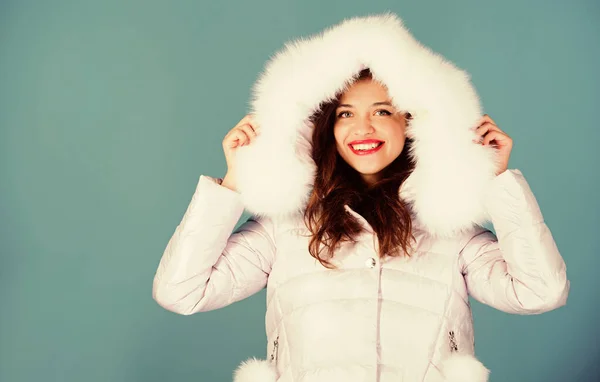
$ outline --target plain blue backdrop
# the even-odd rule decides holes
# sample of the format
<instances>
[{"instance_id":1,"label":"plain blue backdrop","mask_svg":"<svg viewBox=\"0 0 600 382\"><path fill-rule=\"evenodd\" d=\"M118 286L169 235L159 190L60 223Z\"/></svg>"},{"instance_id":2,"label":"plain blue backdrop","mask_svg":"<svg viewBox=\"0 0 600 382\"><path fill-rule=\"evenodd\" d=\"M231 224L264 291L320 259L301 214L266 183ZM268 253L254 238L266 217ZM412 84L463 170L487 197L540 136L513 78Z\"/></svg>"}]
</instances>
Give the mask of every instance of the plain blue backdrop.
<instances>
[{"instance_id":1,"label":"plain blue backdrop","mask_svg":"<svg viewBox=\"0 0 600 382\"><path fill-rule=\"evenodd\" d=\"M477 356L492 370L491 382L600 381L600 299L599 190L600 10L599 1L347 1L190 1L92 0L4 1L0 7L0 382L51 381L125 382L230 381L232 371L244 358L265 356L264 292L222 310L186 317L164 311L151 298L152 278L168 240L181 219L200 175L222 176L226 168L221 146L222 137L247 111L250 88L268 58L289 39L316 32L347 17L390 11L398 13L418 39L470 72L486 111L515 141L510 167L520 169L527 177L568 266L572 292L566 307L540 316L511 316L474 303Z\"/></svg>"}]
</instances>

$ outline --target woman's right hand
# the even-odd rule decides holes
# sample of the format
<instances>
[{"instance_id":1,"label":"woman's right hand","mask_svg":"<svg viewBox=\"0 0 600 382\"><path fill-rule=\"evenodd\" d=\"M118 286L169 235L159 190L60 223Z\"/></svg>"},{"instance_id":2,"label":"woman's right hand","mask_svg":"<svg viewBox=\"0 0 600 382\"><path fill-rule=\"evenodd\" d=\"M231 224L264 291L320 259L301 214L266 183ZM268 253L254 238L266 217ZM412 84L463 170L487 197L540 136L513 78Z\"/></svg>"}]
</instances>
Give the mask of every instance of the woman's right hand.
<instances>
[{"instance_id":1,"label":"woman's right hand","mask_svg":"<svg viewBox=\"0 0 600 382\"><path fill-rule=\"evenodd\" d=\"M227 173L221 185L237 192L236 173L234 158L239 147L249 145L259 133L259 127L252 119L252 115L248 114L232 129L227 134L224 138L222 143L227 165Z\"/></svg>"}]
</instances>

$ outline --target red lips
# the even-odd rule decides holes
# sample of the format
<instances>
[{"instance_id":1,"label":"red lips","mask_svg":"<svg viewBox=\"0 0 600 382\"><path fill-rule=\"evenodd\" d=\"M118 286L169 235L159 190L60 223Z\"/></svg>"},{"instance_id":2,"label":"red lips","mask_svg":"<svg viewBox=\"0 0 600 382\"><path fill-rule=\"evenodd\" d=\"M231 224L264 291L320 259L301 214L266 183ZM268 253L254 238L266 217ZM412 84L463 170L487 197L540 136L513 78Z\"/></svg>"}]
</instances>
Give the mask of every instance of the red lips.
<instances>
[{"instance_id":1,"label":"red lips","mask_svg":"<svg viewBox=\"0 0 600 382\"><path fill-rule=\"evenodd\" d=\"M373 139L368 139L364 140L356 140L349 143L348 146L350 149L354 154L363 156L364 155L369 155L374 153L378 151L383 147L384 143L384 142L379 140ZM372 144L375 143L379 144L379 145L372 149L368 150L355 150L352 145L365 144Z\"/></svg>"},{"instance_id":2,"label":"red lips","mask_svg":"<svg viewBox=\"0 0 600 382\"><path fill-rule=\"evenodd\" d=\"M382 143L383 141L375 139L368 139L364 140L356 140L349 143L351 145L363 144Z\"/></svg>"}]
</instances>

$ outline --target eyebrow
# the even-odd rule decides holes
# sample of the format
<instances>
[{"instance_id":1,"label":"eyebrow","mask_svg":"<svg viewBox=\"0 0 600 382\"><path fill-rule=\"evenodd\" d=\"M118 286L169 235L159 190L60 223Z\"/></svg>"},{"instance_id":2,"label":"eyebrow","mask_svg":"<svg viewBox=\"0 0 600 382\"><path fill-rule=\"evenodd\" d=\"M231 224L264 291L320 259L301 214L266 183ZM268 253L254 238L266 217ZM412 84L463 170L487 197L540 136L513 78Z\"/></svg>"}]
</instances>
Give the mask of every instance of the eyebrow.
<instances>
[{"instance_id":1,"label":"eyebrow","mask_svg":"<svg viewBox=\"0 0 600 382\"><path fill-rule=\"evenodd\" d=\"M383 101L381 102L377 102L372 104L372 106L381 106L383 105L393 107L393 105L388 101ZM343 107L349 107L349 108L353 107L352 105L348 104L340 104L338 107L338 108Z\"/></svg>"}]
</instances>

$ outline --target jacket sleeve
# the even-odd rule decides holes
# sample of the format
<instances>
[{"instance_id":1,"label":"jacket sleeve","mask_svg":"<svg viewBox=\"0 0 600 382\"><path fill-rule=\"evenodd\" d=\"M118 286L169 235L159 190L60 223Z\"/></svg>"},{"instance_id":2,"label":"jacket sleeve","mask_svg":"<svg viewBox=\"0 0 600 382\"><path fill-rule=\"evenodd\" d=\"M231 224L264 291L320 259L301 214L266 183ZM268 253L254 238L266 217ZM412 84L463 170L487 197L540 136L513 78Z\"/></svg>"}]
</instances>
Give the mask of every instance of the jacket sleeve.
<instances>
[{"instance_id":1,"label":"jacket sleeve","mask_svg":"<svg viewBox=\"0 0 600 382\"><path fill-rule=\"evenodd\" d=\"M461 252L463 272L469 294L478 301L508 313L523 314L537 314L553 310L566 304L570 286L566 273L566 266L549 229L545 223L537 202L527 182L519 170L507 170L492 181L486 200L486 207L497 235L482 227L475 235L471 235Z\"/></svg>"},{"instance_id":2,"label":"jacket sleeve","mask_svg":"<svg viewBox=\"0 0 600 382\"><path fill-rule=\"evenodd\" d=\"M236 192L221 186L219 180L201 175L191 201L181 221L169 241L161 259L153 281L153 297L158 304L170 311L184 315L221 308L252 295L265 287L275 255L275 247L272 221L268 219L250 218L237 229L233 231L244 210L240 195Z\"/></svg>"}]
</instances>

